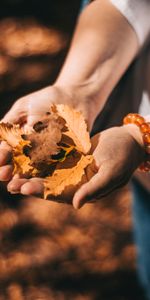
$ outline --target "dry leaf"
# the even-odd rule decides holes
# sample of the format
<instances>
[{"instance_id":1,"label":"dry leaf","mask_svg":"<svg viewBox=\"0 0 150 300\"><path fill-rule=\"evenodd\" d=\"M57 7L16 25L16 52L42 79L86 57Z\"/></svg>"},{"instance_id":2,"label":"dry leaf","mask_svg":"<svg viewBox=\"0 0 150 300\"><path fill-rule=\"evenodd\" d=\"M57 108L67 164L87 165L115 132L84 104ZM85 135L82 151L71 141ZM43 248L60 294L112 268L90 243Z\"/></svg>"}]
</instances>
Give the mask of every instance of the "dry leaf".
<instances>
[{"instance_id":1,"label":"dry leaf","mask_svg":"<svg viewBox=\"0 0 150 300\"><path fill-rule=\"evenodd\" d=\"M49 164L53 161L52 156L53 155L57 155L60 151L60 146L58 145L61 140L62 136L62 130L64 126L64 122L65 123L63 119L61 121L57 114L52 114L47 118L46 122L39 122L34 125L34 127L35 131L28 135L27 134L27 139L30 140L32 146L30 150L29 148L28 154L31 159L31 164L32 164L37 167L38 167L38 165L45 162L45 164Z\"/></svg>"},{"instance_id":2,"label":"dry leaf","mask_svg":"<svg viewBox=\"0 0 150 300\"><path fill-rule=\"evenodd\" d=\"M24 147L30 147L30 142L29 140L25 140L24 141L23 136L25 133L19 126L20 125L14 125L7 123L0 123L0 140L2 140L6 141L8 145L12 147L13 157L13 161L14 171L13 169L14 174L18 173L19 174L27 176L34 176L37 174L37 170L31 166L30 165L30 160L23 152Z\"/></svg>"},{"instance_id":3,"label":"dry leaf","mask_svg":"<svg viewBox=\"0 0 150 300\"><path fill-rule=\"evenodd\" d=\"M25 132L21 129L19 125L14 125L7 123L0 123L0 140L4 140L5 141L13 148L20 145L21 143L21 146L25 145L29 145L30 143L29 141L25 141L22 137L22 136Z\"/></svg>"},{"instance_id":4,"label":"dry leaf","mask_svg":"<svg viewBox=\"0 0 150 300\"><path fill-rule=\"evenodd\" d=\"M52 176L45 178L44 183L44 198L46 199L50 196L57 196L61 194L64 190L67 187L72 185L74 186L78 185L81 181L82 180L82 176L85 174L85 170L88 165L92 163L93 159L93 157L92 155L88 155L86 156L82 155L81 158L75 166L71 168L66 169L64 165L64 167L63 169L59 169L55 170Z\"/></svg>"},{"instance_id":5,"label":"dry leaf","mask_svg":"<svg viewBox=\"0 0 150 300\"><path fill-rule=\"evenodd\" d=\"M30 158L21 153L16 155L14 151L13 160L14 169L13 172L14 174L18 174L26 176L31 176L33 177L38 176L39 171L37 169L30 165L31 160L30 159Z\"/></svg>"},{"instance_id":6,"label":"dry leaf","mask_svg":"<svg viewBox=\"0 0 150 300\"><path fill-rule=\"evenodd\" d=\"M86 168L93 162L93 155L87 155L91 147L90 139L86 124L81 113L76 111L67 105L54 105L51 110L51 114L45 117L45 119L35 124L33 131L27 133L17 125L6 124L2 123L0 125L0 139L6 141L12 148L12 155L13 153L12 161L14 168L14 174L18 173L25 176L32 177L44 177L44 198L46 199L51 196L55 197L59 196L71 187L75 188L82 183L85 173Z\"/></svg>"},{"instance_id":7,"label":"dry leaf","mask_svg":"<svg viewBox=\"0 0 150 300\"><path fill-rule=\"evenodd\" d=\"M83 115L79 112L66 105L58 104L56 107L58 115L63 118L66 122L66 127L67 125L68 131L64 133L71 138L75 144L77 150L84 154L87 154L89 151L91 147L90 139L89 134L87 130L87 126L85 121Z\"/></svg>"}]
</instances>

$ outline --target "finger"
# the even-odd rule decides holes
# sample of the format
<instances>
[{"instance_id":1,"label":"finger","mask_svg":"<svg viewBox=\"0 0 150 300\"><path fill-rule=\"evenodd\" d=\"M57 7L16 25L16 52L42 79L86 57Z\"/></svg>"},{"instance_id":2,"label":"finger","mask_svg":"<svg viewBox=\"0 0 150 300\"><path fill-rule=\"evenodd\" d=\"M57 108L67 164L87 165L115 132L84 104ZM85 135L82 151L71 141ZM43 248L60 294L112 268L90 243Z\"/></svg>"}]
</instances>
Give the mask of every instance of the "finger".
<instances>
[{"instance_id":1,"label":"finger","mask_svg":"<svg viewBox=\"0 0 150 300\"><path fill-rule=\"evenodd\" d=\"M10 165L7 165L0 167L0 181L8 181L12 178L13 174L13 167Z\"/></svg>"},{"instance_id":2,"label":"finger","mask_svg":"<svg viewBox=\"0 0 150 300\"><path fill-rule=\"evenodd\" d=\"M11 148L6 141L1 141L0 145L0 149L8 149L6 150L11 151Z\"/></svg>"},{"instance_id":3,"label":"finger","mask_svg":"<svg viewBox=\"0 0 150 300\"><path fill-rule=\"evenodd\" d=\"M0 147L0 166L2 166L8 163L11 159L12 154L11 153L11 147L9 146L8 145L6 142L1 142Z\"/></svg>"},{"instance_id":4,"label":"finger","mask_svg":"<svg viewBox=\"0 0 150 300\"><path fill-rule=\"evenodd\" d=\"M22 178L16 178L16 176L14 176L12 180L8 183L7 188L8 191L13 194L21 193L21 188L27 181L28 183L28 179Z\"/></svg>"},{"instance_id":5,"label":"finger","mask_svg":"<svg viewBox=\"0 0 150 300\"><path fill-rule=\"evenodd\" d=\"M33 178L29 180L21 186L21 194L26 195L43 195L44 189L44 187L43 180L39 178Z\"/></svg>"},{"instance_id":6,"label":"finger","mask_svg":"<svg viewBox=\"0 0 150 300\"><path fill-rule=\"evenodd\" d=\"M33 128L33 127L37 122L45 120L46 116L46 112L45 112L42 114L40 113L29 115L27 119L27 124L29 128Z\"/></svg>"},{"instance_id":7,"label":"finger","mask_svg":"<svg viewBox=\"0 0 150 300\"><path fill-rule=\"evenodd\" d=\"M109 162L104 162L106 163L103 163L99 170L97 174L92 177L90 181L81 186L81 187L75 194L73 200L73 205L75 209L81 208L85 203L96 198L99 198L103 196L113 190L115 182L113 180L113 168Z\"/></svg>"},{"instance_id":8,"label":"finger","mask_svg":"<svg viewBox=\"0 0 150 300\"><path fill-rule=\"evenodd\" d=\"M10 152L5 149L1 150L0 151L0 166L6 165L9 161L10 163L11 157L11 152Z\"/></svg>"},{"instance_id":9,"label":"finger","mask_svg":"<svg viewBox=\"0 0 150 300\"><path fill-rule=\"evenodd\" d=\"M25 122L27 117L27 102L24 98L20 99L16 102L15 103L11 108L6 114L2 120L0 121L3 122L7 123L12 123L17 124L17 123L21 124Z\"/></svg>"}]
</instances>

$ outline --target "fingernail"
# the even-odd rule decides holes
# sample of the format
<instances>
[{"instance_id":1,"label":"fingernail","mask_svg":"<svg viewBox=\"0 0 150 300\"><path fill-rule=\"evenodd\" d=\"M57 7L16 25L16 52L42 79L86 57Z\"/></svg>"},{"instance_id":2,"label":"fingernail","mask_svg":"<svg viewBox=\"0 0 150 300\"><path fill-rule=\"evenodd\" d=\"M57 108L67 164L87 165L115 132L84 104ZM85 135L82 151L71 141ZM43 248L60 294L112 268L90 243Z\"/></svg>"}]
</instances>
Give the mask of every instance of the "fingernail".
<instances>
[{"instance_id":1,"label":"fingernail","mask_svg":"<svg viewBox=\"0 0 150 300\"><path fill-rule=\"evenodd\" d=\"M20 177L20 175L19 174L15 174L13 178L14 179L19 179Z\"/></svg>"},{"instance_id":2,"label":"fingernail","mask_svg":"<svg viewBox=\"0 0 150 300\"><path fill-rule=\"evenodd\" d=\"M9 193L14 194L19 194L21 192L17 190L8 190Z\"/></svg>"},{"instance_id":3,"label":"fingernail","mask_svg":"<svg viewBox=\"0 0 150 300\"><path fill-rule=\"evenodd\" d=\"M14 194L19 194L21 192L19 191L9 191L9 193Z\"/></svg>"},{"instance_id":4,"label":"fingernail","mask_svg":"<svg viewBox=\"0 0 150 300\"><path fill-rule=\"evenodd\" d=\"M83 207L85 203L82 202L81 204L81 202L76 205L74 205L74 208L77 210Z\"/></svg>"},{"instance_id":5,"label":"fingernail","mask_svg":"<svg viewBox=\"0 0 150 300\"><path fill-rule=\"evenodd\" d=\"M12 193L10 194L15 194L20 193L20 190L15 188L13 185L11 185L7 188L8 192Z\"/></svg>"}]
</instances>

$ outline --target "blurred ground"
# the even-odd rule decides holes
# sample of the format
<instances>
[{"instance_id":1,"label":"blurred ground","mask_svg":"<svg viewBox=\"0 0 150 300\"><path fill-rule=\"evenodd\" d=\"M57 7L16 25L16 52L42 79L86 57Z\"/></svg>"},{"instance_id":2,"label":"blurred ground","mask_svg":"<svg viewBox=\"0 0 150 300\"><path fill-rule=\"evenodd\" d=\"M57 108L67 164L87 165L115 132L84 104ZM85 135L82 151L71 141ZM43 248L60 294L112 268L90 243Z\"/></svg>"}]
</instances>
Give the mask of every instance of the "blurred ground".
<instances>
[{"instance_id":1,"label":"blurred ground","mask_svg":"<svg viewBox=\"0 0 150 300\"><path fill-rule=\"evenodd\" d=\"M135 270L135 251L132 240L130 210L131 195L127 187L97 204L91 204L86 206L78 212L66 205L50 202L35 198L23 198L19 196L11 196L5 192L5 188L1 185L0 205L0 300L144 300L142 293L138 285ZM23 95L53 82L62 64L68 47L79 5L79 1L45 1L2 0L1 4L0 19L0 85L1 117L16 99Z\"/></svg>"}]
</instances>

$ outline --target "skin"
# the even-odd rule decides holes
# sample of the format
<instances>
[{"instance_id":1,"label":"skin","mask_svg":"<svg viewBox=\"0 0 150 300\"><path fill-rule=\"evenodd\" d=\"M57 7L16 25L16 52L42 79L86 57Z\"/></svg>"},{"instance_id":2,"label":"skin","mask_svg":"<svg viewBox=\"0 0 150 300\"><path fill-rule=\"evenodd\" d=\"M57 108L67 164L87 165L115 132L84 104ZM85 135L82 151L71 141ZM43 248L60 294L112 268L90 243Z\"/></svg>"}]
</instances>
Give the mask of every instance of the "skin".
<instances>
[{"instance_id":1,"label":"skin","mask_svg":"<svg viewBox=\"0 0 150 300\"><path fill-rule=\"evenodd\" d=\"M74 196L73 201L73 206L77 209L82 207L86 203L94 199L98 200L114 191L114 190L123 186L129 181L133 173L142 162L145 157L145 153L142 138L138 128L134 125L126 125L128 126L114 127L106 130L95 136L93 141L93 146L95 149L93 153L97 168L96 175L91 178L89 182L81 186ZM97 144L96 147L94 146L96 141Z\"/></svg>"},{"instance_id":2,"label":"skin","mask_svg":"<svg viewBox=\"0 0 150 300\"><path fill-rule=\"evenodd\" d=\"M54 85L41 90L26 96L16 101L14 105L2 120L17 123L27 122L28 124L33 123L33 115L40 117L48 110L51 103L56 102L67 103L82 111L88 123L90 129L97 115L103 107L114 87L137 54L139 50L138 40L135 32L124 17L109 1L103 0L97 0L88 5L80 16L78 21L67 58L61 71Z\"/></svg>"},{"instance_id":3,"label":"skin","mask_svg":"<svg viewBox=\"0 0 150 300\"><path fill-rule=\"evenodd\" d=\"M67 58L61 71L54 85L41 90L26 96L16 101L12 108L3 118L2 122L18 123L24 126L31 126L37 121L42 119L52 103L66 103L81 111L87 121L89 130L90 130L97 115L103 107L109 95L123 74L137 54L139 49L137 37L131 26L121 14L109 1L102 0L98 0L91 3L80 15L72 42ZM100 140L95 148L94 155L97 167L97 173L88 183L88 185L83 185L75 195L73 201L74 208L79 208L86 202L96 196L106 194L118 186L120 186L120 177L122 182L128 179L126 174L129 172L129 178L143 158L143 150L139 132L133 127L131 132L122 126L119 130L115 128L111 129L100 134ZM21 193L25 195L36 194L41 194L43 190L42 180L34 178L29 180L16 176L12 179L12 167L9 163L11 154L11 150L5 142L0 145L0 181L9 181L8 186L8 190L12 193ZM130 152L126 151L131 148L135 161L131 167L129 162ZM112 148L115 154L117 150L118 155L112 155ZM103 171L103 176L100 175Z\"/></svg>"},{"instance_id":4,"label":"skin","mask_svg":"<svg viewBox=\"0 0 150 300\"><path fill-rule=\"evenodd\" d=\"M127 183L133 173L145 158L145 152L141 135L137 126L135 125L125 125L127 126L115 127L104 131L94 137L92 141L93 153L96 165L96 171L94 176L75 193L73 200L73 206L77 209L82 207L86 203L94 199L99 199L105 196L117 188L119 188ZM20 193L26 195L35 195L42 196L43 192L43 181L39 178L33 178L29 179L21 178L16 174L10 181L12 171L11 167L8 163L10 158L11 152L8 152L9 148L6 149L7 145L5 142L3 145L6 151L2 159L1 155L0 165L7 164L0 168L5 168L5 172L3 169L3 181L7 181L10 180L7 186L8 190L12 193ZM6 153L7 155L7 161L6 158Z\"/></svg>"}]
</instances>

